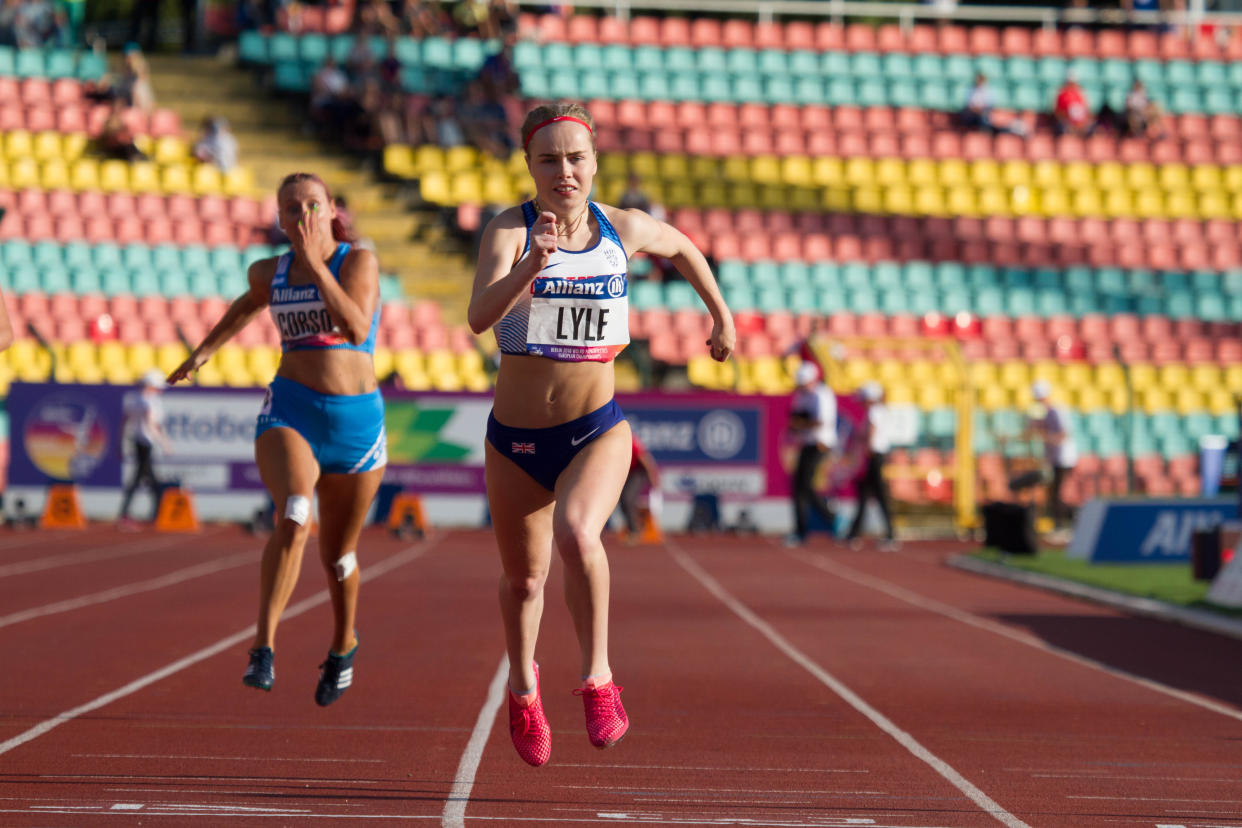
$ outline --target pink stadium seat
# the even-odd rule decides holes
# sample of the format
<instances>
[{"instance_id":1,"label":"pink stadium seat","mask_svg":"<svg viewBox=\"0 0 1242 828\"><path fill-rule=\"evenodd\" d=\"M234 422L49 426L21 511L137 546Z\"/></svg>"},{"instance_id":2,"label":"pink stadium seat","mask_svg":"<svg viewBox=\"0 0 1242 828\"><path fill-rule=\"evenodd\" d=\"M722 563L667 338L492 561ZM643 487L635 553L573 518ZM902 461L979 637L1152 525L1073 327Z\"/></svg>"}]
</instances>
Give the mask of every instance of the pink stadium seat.
<instances>
[{"instance_id":1,"label":"pink stadium seat","mask_svg":"<svg viewBox=\"0 0 1242 828\"><path fill-rule=\"evenodd\" d=\"M134 213L143 219L167 216L167 205L164 197L153 193L142 193L135 196L134 201Z\"/></svg>"},{"instance_id":2,"label":"pink stadium seat","mask_svg":"<svg viewBox=\"0 0 1242 828\"><path fill-rule=\"evenodd\" d=\"M690 31L690 43L694 48L713 47L719 47L723 41L723 30L719 20L705 17L697 17L691 22Z\"/></svg>"},{"instance_id":3,"label":"pink stadium seat","mask_svg":"<svg viewBox=\"0 0 1242 828\"><path fill-rule=\"evenodd\" d=\"M34 106L46 106L53 102L51 83L48 78L38 77L29 77L21 80L19 93L22 101L27 107Z\"/></svg>"},{"instance_id":4,"label":"pink stadium seat","mask_svg":"<svg viewBox=\"0 0 1242 828\"><path fill-rule=\"evenodd\" d=\"M967 52L969 45L969 36L968 31L964 26L953 24L940 25L937 31L937 49L944 54L954 54Z\"/></svg>"},{"instance_id":5,"label":"pink stadium seat","mask_svg":"<svg viewBox=\"0 0 1242 828\"><path fill-rule=\"evenodd\" d=\"M179 116L176 112L170 109L161 108L153 111L149 120L148 129L152 137L177 136L181 134L181 126Z\"/></svg>"},{"instance_id":6,"label":"pink stadium seat","mask_svg":"<svg viewBox=\"0 0 1242 828\"><path fill-rule=\"evenodd\" d=\"M927 24L916 24L911 29L907 38L906 47L909 51L919 53L933 52L937 50L937 36L935 27Z\"/></svg>"},{"instance_id":7,"label":"pink stadium seat","mask_svg":"<svg viewBox=\"0 0 1242 828\"><path fill-rule=\"evenodd\" d=\"M1092 57L1095 50L1095 38L1093 33L1080 27L1075 27L1063 31L1062 54L1071 57Z\"/></svg>"},{"instance_id":8,"label":"pink stadium seat","mask_svg":"<svg viewBox=\"0 0 1242 828\"><path fill-rule=\"evenodd\" d=\"M885 23L879 26L875 33L875 49L881 53L898 52L906 52L908 47L906 34L898 24Z\"/></svg>"},{"instance_id":9,"label":"pink stadium seat","mask_svg":"<svg viewBox=\"0 0 1242 828\"><path fill-rule=\"evenodd\" d=\"M1038 57L1062 56L1064 52L1060 32L1054 29L1040 28L1033 32L1031 39L1031 48L1034 55Z\"/></svg>"},{"instance_id":10,"label":"pink stadium seat","mask_svg":"<svg viewBox=\"0 0 1242 828\"><path fill-rule=\"evenodd\" d=\"M660 45L660 23L658 18L644 15L632 17L629 28L629 40L634 45L649 45L656 46Z\"/></svg>"},{"instance_id":11,"label":"pink stadium seat","mask_svg":"<svg viewBox=\"0 0 1242 828\"><path fill-rule=\"evenodd\" d=\"M661 44L665 47L674 47L689 46L691 42L689 21L683 17L675 17L671 16L660 19L660 36Z\"/></svg>"},{"instance_id":12,"label":"pink stadium seat","mask_svg":"<svg viewBox=\"0 0 1242 828\"><path fill-rule=\"evenodd\" d=\"M629 37L627 23L612 15L606 15L599 18L598 25L598 40L602 43L614 43L623 44L628 42Z\"/></svg>"},{"instance_id":13,"label":"pink stadium seat","mask_svg":"<svg viewBox=\"0 0 1242 828\"><path fill-rule=\"evenodd\" d=\"M1192 55L1188 41L1180 35L1171 33L1161 35L1158 40L1158 47L1159 57L1163 60L1174 60L1189 59Z\"/></svg>"},{"instance_id":14,"label":"pink stadium seat","mask_svg":"<svg viewBox=\"0 0 1242 828\"><path fill-rule=\"evenodd\" d=\"M128 215L115 220L113 227L113 240L120 244L137 243L145 240L145 229L143 221L135 215Z\"/></svg>"},{"instance_id":15,"label":"pink stadium seat","mask_svg":"<svg viewBox=\"0 0 1242 828\"><path fill-rule=\"evenodd\" d=\"M783 24L776 22L756 22L754 29L754 47L758 49L786 49L785 32Z\"/></svg>"},{"instance_id":16,"label":"pink stadium seat","mask_svg":"<svg viewBox=\"0 0 1242 828\"><path fill-rule=\"evenodd\" d=\"M574 14L568 18L566 29L566 36L568 41L572 43L593 43L599 41L599 29L598 18L591 15Z\"/></svg>"},{"instance_id":17,"label":"pink stadium seat","mask_svg":"<svg viewBox=\"0 0 1242 828\"><path fill-rule=\"evenodd\" d=\"M785 48L789 50L813 50L817 49L815 27L806 21L790 21L785 24Z\"/></svg>"},{"instance_id":18,"label":"pink stadium seat","mask_svg":"<svg viewBox=\"0 0 1242 828\"><path fill-rule=\"evenodd\" d=\"M979 24L971 27L968 33L968 47L970 52L974 54L1002 54L1001 39L1001 31L992 26Z\"/></svg>"},{"instance_id":19,"label":"pink stadium seat","mask_svg":"<svg viewBox=\"0 0 1242 828\"><path fill-rule=\"evenodd\" d=\"M844 48L845 42L845 28L839 24L825 21L815 25L815 38L816 48L821 51L832 51Z\"/></svg>"},{"instance_id":20,"label":"pink stadium seat","mask_svg":"<svg viewBox=\"0 0 1242 828\"><path fill-rule=\"evenodd\" d=\"M155 216L145 220L144 233L147 243L156 244L172 242L174 238L172 221L167 216Z\"/></svg>"},{"instance_id":21,"label":"pink stadium seat","mask_svg":"<svg viewBox=\"0 0 1242 828\"><path fill-rule=\"evenodd\" d=\"M872 25L867 23L852 23L845 26L845 48L851 51L858 51L873 52L877 50L876 31Z\"/></svg>"},{"instance_id":22,"label":"pink stadium seat","mask_svg":"<svg viewBox=\"0 0 1242 828\"><path fill-rule=\"evenodd\" d=\"M754 26L750 21L739 18L728 18L723 22L721 30L722 47L727 48L754 48Z\"/></svg>"}]
</instances>

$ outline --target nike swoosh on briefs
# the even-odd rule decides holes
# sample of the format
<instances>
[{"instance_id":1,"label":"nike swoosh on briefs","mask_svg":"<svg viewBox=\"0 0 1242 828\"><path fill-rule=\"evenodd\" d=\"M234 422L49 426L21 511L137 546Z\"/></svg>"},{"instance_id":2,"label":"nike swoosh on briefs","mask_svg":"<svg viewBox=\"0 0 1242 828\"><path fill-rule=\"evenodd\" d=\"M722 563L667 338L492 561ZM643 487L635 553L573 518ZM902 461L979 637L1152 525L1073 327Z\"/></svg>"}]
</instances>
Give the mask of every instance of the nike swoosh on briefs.
<instances>
[{"instance_id":1,"label":"nike swoosh on briefs","mask_svg":"<svg viewBox=\"0 0 1242 828\"><path fill-rule=\"evenodd\" d=\"M600 429L597 427L586 434L579 437L571 438L571 446L577 446L597 431Z\"/></svg>"}]
</instances>

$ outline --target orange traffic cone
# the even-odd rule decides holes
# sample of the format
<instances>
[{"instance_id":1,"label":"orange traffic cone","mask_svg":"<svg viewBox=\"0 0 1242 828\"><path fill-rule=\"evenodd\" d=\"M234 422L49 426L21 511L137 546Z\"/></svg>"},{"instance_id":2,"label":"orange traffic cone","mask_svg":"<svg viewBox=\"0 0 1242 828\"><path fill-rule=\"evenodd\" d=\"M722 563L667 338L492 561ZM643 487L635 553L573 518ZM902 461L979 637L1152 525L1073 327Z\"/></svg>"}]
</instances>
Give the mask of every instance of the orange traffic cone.
<instances>
[{"instance_id":1,"label":"orange traffic cone","mask_svg":"<svg viewBox=\"0 0 1242 828\"><path fill-rule=\"evenodd\" d=\"M68 484L50 486L40 521L40 528L71 529L86 529L87 523L80 502L77 486Z\"/></svg>"}]
</instances>

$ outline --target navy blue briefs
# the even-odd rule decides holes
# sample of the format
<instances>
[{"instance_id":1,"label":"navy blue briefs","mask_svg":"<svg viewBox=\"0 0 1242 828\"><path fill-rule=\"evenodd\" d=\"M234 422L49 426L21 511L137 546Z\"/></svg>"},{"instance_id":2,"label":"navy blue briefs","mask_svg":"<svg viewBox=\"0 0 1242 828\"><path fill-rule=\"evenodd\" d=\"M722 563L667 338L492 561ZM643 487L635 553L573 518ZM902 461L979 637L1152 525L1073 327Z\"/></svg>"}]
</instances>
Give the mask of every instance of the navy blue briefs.
<instances>
[{"instance_id":1,"label":"navy blue briefs","mask_svg":"<svg viewBox=\"0 0 1242 828\"><path fill-rule=\"evenodd\" d=\"M491 413L487 424L486 438L495 449L515 463L547 490L553 491L560 475L582 448L623 420L625 416L614 399L600 408L583 416L565 423L547 428L531 429L510 427L500 424Z\"/></svg>"}]
</instances>

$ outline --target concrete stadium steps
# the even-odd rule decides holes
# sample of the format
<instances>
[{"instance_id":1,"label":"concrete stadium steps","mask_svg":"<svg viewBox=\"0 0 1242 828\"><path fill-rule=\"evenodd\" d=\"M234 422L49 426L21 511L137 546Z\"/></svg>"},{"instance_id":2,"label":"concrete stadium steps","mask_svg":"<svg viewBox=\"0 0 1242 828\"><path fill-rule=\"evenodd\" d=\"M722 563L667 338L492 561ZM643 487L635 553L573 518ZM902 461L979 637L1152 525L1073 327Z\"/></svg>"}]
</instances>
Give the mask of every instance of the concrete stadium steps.
<instances>
[{"instance_id":1,"label":"concrete stadium steps","mask_svg":"<svg viewBox=\"0 0 1242 828\"><path fill-rule=\"evenodd\" d=\"M463 319L470 285L469 267L461 256L437 252L437 219L431 214L408 211L400 184L380 182L366 161L335 150L308 136L304 130L306 115L302 106L273 99L268 89L251 73L214 57L193 58L151 56L152 78L158 103L177 112L185 126L187 140L193 140L204 117L225 116L238 140L242 164L253 170L257 198L271 195L286 173L302 170L314 172L337 194L344 196L358 232L375 243L382 273L396 273L408 295L442 302L449 320Z\"/></svg>"}]
</instances>

